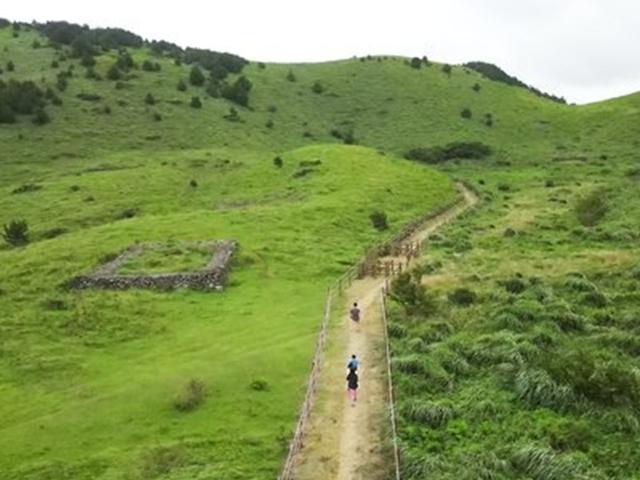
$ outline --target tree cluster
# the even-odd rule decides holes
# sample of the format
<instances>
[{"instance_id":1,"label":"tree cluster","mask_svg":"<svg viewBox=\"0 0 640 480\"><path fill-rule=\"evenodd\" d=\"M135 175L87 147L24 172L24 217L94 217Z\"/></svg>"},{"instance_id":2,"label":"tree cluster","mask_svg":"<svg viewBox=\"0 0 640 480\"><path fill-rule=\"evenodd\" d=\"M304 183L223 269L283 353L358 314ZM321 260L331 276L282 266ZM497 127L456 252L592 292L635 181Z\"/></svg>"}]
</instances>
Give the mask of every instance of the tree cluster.
<instances>
[{"instance_id":1,"label":"tree cluster","mask_svg":"<svg viewBox=\"0 0 640 480\"><path fill-rule=\"evenodd\" d=\"M425 147L415 148L410 150L405 154L405 158L431 164L440 163L453 159L478 159L486 157L492 153L491 147L480 142L454 142L445 146Z\"/></svg>"},{"instance_id":2,"label":"tree cluster","mask_svg":"<svg viewBox=\"0 0 640 480\"><path fill-rule=\"evenodd\" d=\"M32 115L42 111L46 103L43 91L32 81L19 81L13 79L8 82L0 81L0 123L14 123L17 115Z\"/></svg>"},{"instance_id":3,"label":"tree cluster","mask_svg":"<svg viewBox=\"0 0 640 480\"><path fill-rule=\"evenodd\" d=\"M478 61L474 61L463 64L467 67L483 75L491 80L527 89L536 95L556 102L566 104L566 100L562 97L543 92L536 88L523 82L517 78L508 74L496 65L490 63Z\"/></svg>"}]
</instances>

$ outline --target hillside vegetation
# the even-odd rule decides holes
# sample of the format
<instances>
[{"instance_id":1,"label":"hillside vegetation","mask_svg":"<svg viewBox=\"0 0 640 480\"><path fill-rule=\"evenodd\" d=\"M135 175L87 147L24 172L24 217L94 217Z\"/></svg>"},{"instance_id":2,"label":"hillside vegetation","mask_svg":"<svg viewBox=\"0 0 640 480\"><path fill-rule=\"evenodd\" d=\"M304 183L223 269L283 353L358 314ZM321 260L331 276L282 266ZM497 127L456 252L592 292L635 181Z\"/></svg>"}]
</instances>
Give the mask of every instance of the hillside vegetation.
<instances>
[{"instance_id":1,"label":"hillside vegetation","mask_svg":"<svg viewBox=\"0 0 640 480\"><path fill-rule=\"evenodd\" d=\"M499 479L632 478L640 468L633 447L640 439L638 321L640 210L637 191L640 174L640 94L584 106L565 105L467 68L414 59L375 56L316 64L265 64L230 55L147 41L118 29L89 30L66 24L28 25L0 21L0 222L3 242L0 251L0 479L274 478L281 463L301 401L327 285L373 244L388 238L411 219L451 201L456 195L452 178L466 179L481 192L479 209L432 240L420 268L397 286L391 331L405 478L494 478ZM182 242L233 238L240 243L226 290L220 294L191 291L74 291L66 288L69 278L89 272L136 242L160 242L166 247L126 269L164 271L201 266L203 256L185 250Z\"/></svg>"}]
</instances>

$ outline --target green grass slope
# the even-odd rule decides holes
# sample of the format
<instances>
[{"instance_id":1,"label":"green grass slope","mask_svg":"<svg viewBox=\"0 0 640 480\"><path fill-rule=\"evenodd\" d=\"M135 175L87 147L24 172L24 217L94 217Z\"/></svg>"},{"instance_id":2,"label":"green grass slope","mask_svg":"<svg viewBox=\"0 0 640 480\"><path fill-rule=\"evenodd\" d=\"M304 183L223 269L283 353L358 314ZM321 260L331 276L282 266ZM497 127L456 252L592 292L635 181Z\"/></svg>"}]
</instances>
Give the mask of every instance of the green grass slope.
<instances>
[{"instance_id":1,"label":"green grass slope","mask_svg":"<svg viewBox=\"0 0 640 480\"><path fill-rule=\"evenodd\" d=\"M382 205L394 230L421 213L453 199L455 191L447 176L363 147L330 145L307 147L284 154L281 169L263 154L221 150L162 152L153 158L132 154L99 158L111 168L91 169L97 160L63 160L51 171L34 166L2 177L2 212L21 213L32 225L32 243L25 248L1 250L2 354L0 364L1 396L0 478L154 478L170 471L172 478L272 478L279 467L297 411L318 327L326 286L360 256L364 247L387 236L373 230L368 215ZM76 292L60 289L65 280L96 267L103 258L139 241L171 242L231 238L239 242L241 250L234 263L229 288L222 294L181 291L171 293L88 291ZM172 404L192 378L203 382L208 393L202 406L189 414L177 411ZM41 190L13 195L15 187L32 180L36 174ZM61 227L67 231L52 239L43 239L43 232ZM249 386L256 380L267 381L267 391L255 391ZM134 218L121 218L127 208L136 212ZM306 168L312 170L300 178L294 175Z\"/></svg>"},{"instance_id":2,"label":"green grass slope","mask_svg":"<svg viewBox=\"0 0 640 480\"><path fill-rule=\"evenodd\" d=\"M453 176L473 182L484 198L479 211L434 240L422 270L434 310L409 313L396 307L393 352L405 364L397 380L405 477L410 478L571 478L633 478L639 466L630 446L638 443L637 352L637 242L640 238L639 178L640 94L583 106L561 105L455 65L449 76L439 63L412 69L403 57L375 57L314 64L247 64L241 73L253 83L247 108L208 95L203 87L176 88L180 80L188 81L190 66L153 54L147 47L128 49L137 64L120 84L105 77L118 55L112 50L95 56L99 80L86 78L87 69L64 48L58 52L32 28L0 28L0 82L32 80L42 89L52 88L63 104L45 106L52 121L37 127L27 115L0 127L0 225L22 217L29 223L31 244L20 248L0 246L0 479L49 478L272 478L280 465L301 397L327 284L360 256L366 246L391 234L375 232L368 217L375 209L386 211L393 231L416 216L454 198ZM233 237L241 244L227 291L221 295L192 292L70 292L60 287L69 277L89 271L136 241L164 242L174 251L182 242ZM399 158L410 148L442 145L455 141L479 141L492 146L493 154L481 160L447 162L437 172ZM521 389L525 376L534 392L564 391L572 401L557 405ZM575 278L588 283L606 299L603 303L566 287ZM448 298L459 287L475 291L476 303L465 309ZM200 381L205 387L204 403L189 413L174 408L198 397ZM591 392L570 378L578 374L602 379ZM504 282L515 277L523 281L524 292L506 293ZM558 367L576 358L593 369L576 372ZM195 259L165 256L157 261L176 268ZM66 90L55 87L58 73L72 70ZM147 59L160 64L160 71L145 71L139 67ZM561 309L561 320L546 313L551 307ZM581 199L595 194L605 207ZM189 106L193 96L201 98L202 109ZM342 146L344 136L363 146Z\"/></svg>"}]
</instances>

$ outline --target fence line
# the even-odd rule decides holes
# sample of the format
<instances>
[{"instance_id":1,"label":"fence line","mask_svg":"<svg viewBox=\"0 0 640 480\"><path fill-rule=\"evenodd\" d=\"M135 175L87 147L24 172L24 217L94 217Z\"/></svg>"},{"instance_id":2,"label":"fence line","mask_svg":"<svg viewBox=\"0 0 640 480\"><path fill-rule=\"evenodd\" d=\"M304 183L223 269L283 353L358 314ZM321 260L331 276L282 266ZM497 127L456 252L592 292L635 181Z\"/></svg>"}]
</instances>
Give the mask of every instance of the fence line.
<instances>
[{"instance_id":1,"label":"fence line","mask_svg":"<svg viewBox=\"0 0 640 480\"><path fill-rule=\"evenodd\" d=\"M323 319L317 341L310 374L307 383L305 395L292 440L290 442L287 456L281 471L277 478L281 480L293 480L292 474L296 455L304 445L304 437L307 421L310 416L315 397L327 335L327 331L330 319L333 293L335 289L339 294L345 288L351 285L353 279L365 277L369 265L393 250L402 251L401 243L415 233L426 222L464 202L464 195L458 195L454 200L434 210L428 212L416 220L405 226L400 232L390 239L368 249L362 258L328 287ZM397 442L395 431L395 410L392 410L394 435L394 454L396 458L396 479L399 480L399 460ZM387 337L386 342L387 348L387 362L390 370L389 343ZM387 329L385 324L385 339L387 334ZM407 267L411 256L408 256ZM386 310L384 316L386 322Z\"/></svg>"},{"instance_id":2,"label":"fence line","mask_svg":"<svg viewBox=\"0 0 640 480\"><path fill-rule=\"evenodd\" d=\"M397 430L395 410L395 400L392 377L391 359L390 344L388 336L388 323L386 298L388 286L385 284L381 291L381 306L384 329L384 335L386 351L387 374L388 380L388 391L390 418L392 433L395 473L396 480L400 480L400 463Z\"/></svg>"},{"instance_id":3,"label":"fence line","mask_svg":"<svg viewBox=\"0 0 640 480\"><path fill-rule=\"evenodd\" d=\"M320 373L323 352L327 336L327 330L330 318L332 301L332 288L330 287L327 292L325 304L323 320L316 344L316 348L312 362L312 366L308 381L304 400L302 405L294 434L289 446L288 454L281 472L277 479L282 480L287 480L291 478L294 460L296 453L302 448L304 441L304 435L306 424L311 412L315 398L315 394Z\"/></svg>"}]
</instances>

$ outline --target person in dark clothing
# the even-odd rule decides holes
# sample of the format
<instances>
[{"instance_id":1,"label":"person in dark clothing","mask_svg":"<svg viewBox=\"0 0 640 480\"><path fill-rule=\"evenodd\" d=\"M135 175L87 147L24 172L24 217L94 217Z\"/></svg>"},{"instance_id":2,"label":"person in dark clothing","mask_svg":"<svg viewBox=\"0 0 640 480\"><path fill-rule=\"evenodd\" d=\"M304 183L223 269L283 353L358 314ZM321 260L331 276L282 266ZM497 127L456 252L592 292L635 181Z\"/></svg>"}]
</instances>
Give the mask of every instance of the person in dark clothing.
<instances>
[{"instance_id":1,"label":"person in dark clothing","mask_svg":"<svg viewBox=\"0 0 640 480\"><path fill-rule=\"evenodd\" d=\"M357 399L358 379L358 375L355 370L350 370L346 378L347 382L347 386L348 396L352 406L355 406Z\"/></svg>"},{"instance_id":2,"label":"person in dark clothing","mask_svg":"<svg viewBox=\"0 0 640 480\"><path fill-rule=\"evenodd\" d=\"M354 321L359 322L360 320L360 309L357 302L354 302L352 307L350 311L350 318Z\"/></svg>"}]
</instances>

